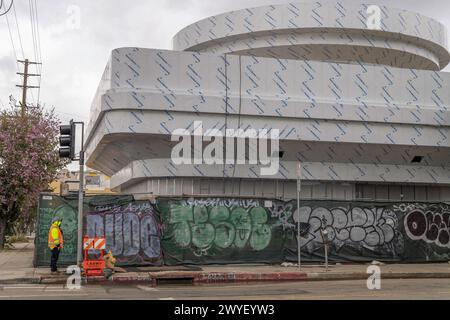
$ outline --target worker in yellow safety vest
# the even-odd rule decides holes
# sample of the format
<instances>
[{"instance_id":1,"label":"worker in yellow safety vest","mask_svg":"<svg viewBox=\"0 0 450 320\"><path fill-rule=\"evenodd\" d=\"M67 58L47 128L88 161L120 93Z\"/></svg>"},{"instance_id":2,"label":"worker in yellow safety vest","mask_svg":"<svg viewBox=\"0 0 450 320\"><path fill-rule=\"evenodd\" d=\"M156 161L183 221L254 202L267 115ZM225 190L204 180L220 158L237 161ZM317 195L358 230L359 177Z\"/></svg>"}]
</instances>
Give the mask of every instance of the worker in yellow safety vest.
<instances>
[{"instance_id":1,"label":"worker in yellow safety vest","mask_svg":"<svg viewBox=\"0 0 450 320\"><path fill-rule=\"evenodd\" d=\"M57 263L61 249L63 248L63 234L60 227L63 220L59 217L54 217L48 234L48 245L51 252L51 271L53 275L58 273L57 267Z\"/></svg>"}]
</instances>

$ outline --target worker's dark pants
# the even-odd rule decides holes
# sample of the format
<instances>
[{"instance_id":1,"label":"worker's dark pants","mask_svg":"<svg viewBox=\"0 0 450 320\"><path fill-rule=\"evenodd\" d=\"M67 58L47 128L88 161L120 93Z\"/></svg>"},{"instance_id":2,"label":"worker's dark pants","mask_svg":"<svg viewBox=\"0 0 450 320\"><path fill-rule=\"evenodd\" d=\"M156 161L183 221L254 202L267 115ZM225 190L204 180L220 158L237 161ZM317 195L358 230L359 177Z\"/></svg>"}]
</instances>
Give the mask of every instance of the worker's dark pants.
<instances>
[{"instance_id":1,"label":"worker's dark pants","mask_svg":"<svg viewBox=\"0 0 450 320\"><path fill-rule=\"evenodd\" d=\"M51 270L52 272L57 271L57 262L59 257L59 253L60 251L58 247L56 247L51 250Z\"/></svg>"}]
</instances>

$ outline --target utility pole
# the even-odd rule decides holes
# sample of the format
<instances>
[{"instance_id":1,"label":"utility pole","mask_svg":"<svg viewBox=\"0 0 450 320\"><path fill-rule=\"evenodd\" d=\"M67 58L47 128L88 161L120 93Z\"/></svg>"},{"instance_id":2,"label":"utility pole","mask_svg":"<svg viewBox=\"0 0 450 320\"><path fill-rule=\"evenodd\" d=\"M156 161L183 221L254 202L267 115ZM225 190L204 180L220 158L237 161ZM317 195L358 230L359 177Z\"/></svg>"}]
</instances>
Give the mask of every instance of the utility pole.
<instances>
[{"instance_id":1,"label":"utility pole","mask_svg":"<svg viewBox=\"0 0 450 320\"><path fill-rule=\"evenodd\" d=\"M297 231L298 261L298 267L300 272L301 270L301 240L300 242L301 233L300 226L301 228L300 217L300 202L301 184L302 168L301 163L302 162L298 161L297 166Z\"/></svg>"},{"instance_id":2,"label":"utility pole","mask_svg":"<svg viewBox=\"0 0 450 320\"><path fill-rule=\"evenodd\" d=\"M84 122L78 122L82 127L81 147L79 157L79 185L78 208L78 226L77 249L77 264L81 267L83 257L82 255L82 251L83 243L82 245L83 229L83 213L84 191L84 157L85 153L84 148Z\"/></svg>"},{"instance_id":3,"label":"utility pole","mask_svg":"<svg viewBox=\"0 0 450 320\"><path fill-rule=\"evenodd\" d=\"M27 59L23 60L18 60L19 63L23 63L24 65L24 72L22 73L18 72L17 74L22 75L23 77L23 84L21 85L15 85L18 87L22 88L21 114L22 118L25 116L25 112L27 107L27 91L28 89L39 88L39 86L29 86L28 83L28 77L33 76L40 76L40 74L31 74L28 72L29 68L29 65L37 65L42 63L32 62Z\"/></svg>"},{"instance_id":4,"label":"utility pole","mask_svg":"<svg viewBox=\"0 0 450 320\"><path fill-rule=\"evenodd\" d=\"M75 122L71 120L69 125L64 125L60 126L60 141L59 156L62 158L67 158L73 161L79 161L79 180L78 203L78 215L77 260L77 264L81 265L83 257L82 254L83 221L83 212L84 190L84 159L85 155L84 144L84 122ZM76 125L81 125L81 144L79 156L77 159L75 156L75 141Z\"/></svg>"}]
</instances>

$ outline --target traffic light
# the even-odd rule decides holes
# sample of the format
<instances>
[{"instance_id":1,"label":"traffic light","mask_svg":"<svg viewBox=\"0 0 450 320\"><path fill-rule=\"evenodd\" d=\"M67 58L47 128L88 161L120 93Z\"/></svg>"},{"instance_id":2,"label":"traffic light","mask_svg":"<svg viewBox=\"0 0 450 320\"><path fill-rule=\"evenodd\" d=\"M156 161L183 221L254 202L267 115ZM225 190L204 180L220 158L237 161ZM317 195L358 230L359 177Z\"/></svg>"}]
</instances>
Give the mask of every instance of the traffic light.
<instances>
[{"instance_id":1,"label":"traffic light","mask_svg":"<svg viewBox=\"0 0 450 320\"><path fill-rule=\"evenodd\" d=\"M68 158L72 160L75 158L75 125L72 120L71 120L69 125L61 125L60 128L60 136L59 140L60 144L59 153L60 158Z\"/></svg>"}]
</instances>

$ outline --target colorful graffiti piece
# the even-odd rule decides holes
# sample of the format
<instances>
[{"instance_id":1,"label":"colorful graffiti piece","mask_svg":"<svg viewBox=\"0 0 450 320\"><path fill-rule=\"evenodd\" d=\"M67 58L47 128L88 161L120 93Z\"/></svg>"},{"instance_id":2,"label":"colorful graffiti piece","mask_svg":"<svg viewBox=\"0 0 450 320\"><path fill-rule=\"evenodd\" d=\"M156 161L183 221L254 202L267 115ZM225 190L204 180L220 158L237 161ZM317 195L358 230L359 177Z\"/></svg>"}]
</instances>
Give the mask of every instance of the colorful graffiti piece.
<instances>
[{"instance_id":1,"label":"colorful graffiti piece","mask_svg":"<svg viewBox=\"0 0 450 320\"><path fill-rule=\"evenodd\" d=\"M106 249L111 250L116 258L118 266L133 265L162 265L160 238L160 226L158 214L151 203L147 201L134 201L132 196L87 196L84 202L84 229L83 234L91 237L98 236L106 236ZM59 261L60 265L70 265L76 262L77 230L78 223L77 214L77 199L73 197L61 197L54 195L41 195L39 206L35 255L34 264L38 266L45 266L50 264L50 252L47 247L47 235L52 217L57 215L63 218L62 229L64 236L65 244Z\"/></svg>"},{"instance_id":2,"label":"colorful graffiti piece","mask_svg":"<svg viewBox=\"0 0 450 320\"><path fill-rule=\"evenodd\" d=\"M145 264L161 264L160 231L160 227L157 213L150 202L135 202L124 205L107 207L103 206L95 208L97 210L86 215L86 234L90 237L106 237L106 250L111 250L113 255L117 258L118 263L122 265L130 264L134 265Z\"/></svg>"},{"instance_id":3,"label":"colorful graffiti piece","mask_svg":"<svg viewBox=\"0 0 450 320\"><path fill-rule=\"evenodd\" d=\"M210 199L206 201L201 199L190 201L181 200L177 201L168 201L159 205L164 223L164 234L162 240L167 263L180 263L184 261L208 263L216 263L234 258L238 261L247 261L251 256L258 261L267 261L266 254L275 254L274 259L279 259L282 246L281 239L274 240L274 235L281 235L281 228L277 227L268 210L262 206L260 201L237 202L220 199Z\"/></svg>"},{"instance_id":4,"label":"colorful graffiti piece","mask_svg":"<svg viewBox=\"0 0 450 320\"><path fill-rule=\"evenodd\" d=\"M77 211L76 207L71 206L69 201L57 196L41 196L40 203L39 202L38 223L36 232L35 255L35 264L44 265L49 265L51 256L47 241L48 237L48 233L52 218L55 216L62 218L62 227L65 242L64 245L64 250L60 253L59 261L61 265L71 264L76 259L77 233Z\"/></svg>"},{"instance_id":5,"label":"colorful graffiti piece","mask_svg":"<svg viewBox=\"0 0 450 320\"><path fill-rule=\"evenodd\" d=\"M184 247L192 245L199 249L206 250L213 245L218 247L224 249L234 246L238 248L242 248L249 244L252 249L259 251L264 249L269 244L271 237L271 229L266 223L268 219L266 211L262 208L254 207L249 212L242 208L234 208L231 212L227 207L219 206L209 208L204 206L189 207L180 205L172 205L170 211L170 217L169 224L175 224L175 241L180 245Z\"/></svg>"}]
</instances>

